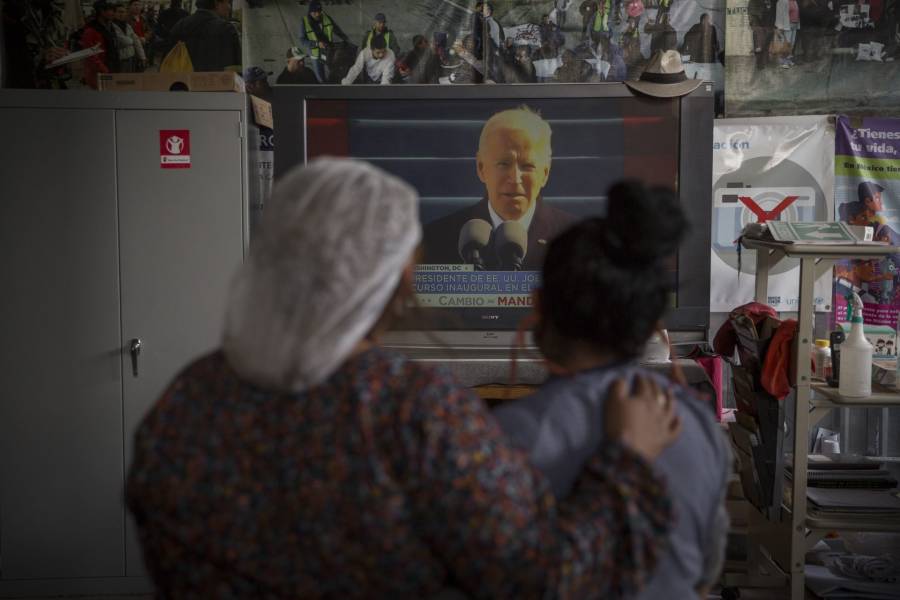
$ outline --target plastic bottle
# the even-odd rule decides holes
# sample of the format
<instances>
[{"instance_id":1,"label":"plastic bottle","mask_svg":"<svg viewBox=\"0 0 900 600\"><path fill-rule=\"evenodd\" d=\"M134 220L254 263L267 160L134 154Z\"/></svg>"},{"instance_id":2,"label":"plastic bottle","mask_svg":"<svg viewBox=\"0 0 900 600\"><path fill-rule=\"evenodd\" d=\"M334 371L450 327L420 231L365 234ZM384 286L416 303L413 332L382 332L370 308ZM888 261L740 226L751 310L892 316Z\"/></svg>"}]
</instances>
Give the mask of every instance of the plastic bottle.
<instances>
[{"instance_id":1,"label":"plastic bottle","mask_svg":"<svg viewBox=\"0 0 900 600\"><path fill-rule=\"evenodd\" d=\"M847 339L843 329L839 328L830 333L831 358L832 368L830 374L827 378L828 385L835 388L839 386L840 364L840 350L841 344Z\"/></svg>"},{"instance_id":2,"label":"plastic bottle","mask_svg":"<svg viewBox=\"0 0 900 600\"><path fill-rule=\"evenodd\" d=\"M829 379L831 367L831 351L829 347L829 340L823 339L817 339L815 342L814 361L815 369L815 376L820 379Z\"/></svg>"},{"instance_id":3,"label":"plastic bottle","mask_svg":"<svg viewBox=\"0 0 900 600\"><path fill-rule=\"evenodd\" d=\"M864 327L862 311L863 304L858 294L854 291L852 307L851 330L846 340L841 344L840 353L839 393L843 396L860 398L871 396L871 379L873 348L864 335Z\"/></svg>"}]
</instances>

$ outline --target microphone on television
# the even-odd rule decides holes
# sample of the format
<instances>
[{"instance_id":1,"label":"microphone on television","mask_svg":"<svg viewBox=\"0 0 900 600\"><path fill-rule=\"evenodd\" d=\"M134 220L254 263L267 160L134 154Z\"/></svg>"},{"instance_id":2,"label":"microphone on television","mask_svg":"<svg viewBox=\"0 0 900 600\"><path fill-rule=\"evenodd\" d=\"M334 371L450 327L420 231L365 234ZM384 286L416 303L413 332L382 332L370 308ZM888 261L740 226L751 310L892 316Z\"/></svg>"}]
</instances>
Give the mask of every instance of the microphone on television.
<instances>
[{"instance_id":1,"label":"microphone on television","mask_svg":"<svg viewBox=\"0 0 900 600\"><path fill-rule=\"evenodd\" d=\"M463 225L460 231L458 241L458 247L459 255L465 263L474 265L475 270L485 270L483 251L489 244L492 231L492 227L490 223L481 219L471 219Z\"/></svg>"},{"instance_id":2,"label":"microphone on television","mask_svg":"<svg viewBox=\"0 0 900 600\"><path fill-rule=\"evenodd\" d=\"M494 233L494 247L502 270L521 271L527 248L527 230L517 221L507 221L498 226Z\"/></svg>"}]
</instances>

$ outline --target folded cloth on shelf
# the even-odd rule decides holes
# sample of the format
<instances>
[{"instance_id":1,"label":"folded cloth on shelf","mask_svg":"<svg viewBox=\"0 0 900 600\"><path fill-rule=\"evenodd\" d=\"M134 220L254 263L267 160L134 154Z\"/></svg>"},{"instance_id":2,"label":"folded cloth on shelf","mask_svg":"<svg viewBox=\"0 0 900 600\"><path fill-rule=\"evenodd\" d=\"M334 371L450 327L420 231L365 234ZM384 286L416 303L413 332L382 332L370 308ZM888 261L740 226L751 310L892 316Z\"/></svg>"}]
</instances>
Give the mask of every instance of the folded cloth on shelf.
<instances>
[{"instance_id":1,"label":"folded cloth on shelf","mask_svg":"<svg viewBox=\"0 0 900 600\"><path fill-rule=\"evenodd\" d=\"M887 583L897 582L900 578L900 558L891 555L873 556L847 554L838 556L827 559L826 565L833 573L853 579Z\"/></svg>"},{"instance_id":2,"label":"folded cloth on shelf","mask_svg":"<svg viewBox=\"0 0 900 600\"><path fill-rule=\"evenodd\" d=\"M862 599L877 600L900 600L900 592L896 583L889 583L859 580L842 576L833 572L826 566L806 564L805 569L806 586L817 596L826 599L837 599L858 600Z\"/></svg>"},{"instance_id":3,"label":"folded cloth on shelf","mask_svg":"<svg viewBox=\"0 0 900 600\"><path fill-rule=\"evenodd\" d=\"M879 489L891 489L896 487L898 482L887 470L854 470L844 471L836 470L820 471L810 470L808 474L808 486L813 487L836 488Z\"/></svg>"},{"instance_id":4,"label":"folded cloth on shelf","mask_svg":"<svg viewBox=\"0 0 900 600\"><path fill-rule=\"evenodd\" d=\"M818 471L840 470L845 471L851 470L855 471L882 470L881 458L871 457L861 457L857 460L850 459L840 455L834 459L820 455L809 455L808 469ZM790 464L785 467L790 471L794 468Z\"/></svg>"},{"instance_id":5,"label":"folded cloth on shelf","mask_svg":"<svg viewBox=\"0 0 900 600\"><path fill-rule=\"evenodd\" d=\"M895 518L900 517L900 499L898 490L845 489L825 488L815 488L809 487L807 491L807 496L812 508L816 508L821 512L837 512L876 515Z\"/></svg>"},{"instance_id":6,"label":"folded cloth on shelf","mask_svg":"<svg viewBox=\"0 0 900 600\"><path fill-rule=\"evenodd\" d=\"M818 464L813 463L808 466L807 481L809 487L840 488L849 488L890 489L897 487L897 480L890 471L878 468L878 463L872 462L872 468L850 468L846 469L834 468L820 469ZM793 480L793 468L789 465L785 466L785 475L788 480Z\"/></svg>"}]
</instances>

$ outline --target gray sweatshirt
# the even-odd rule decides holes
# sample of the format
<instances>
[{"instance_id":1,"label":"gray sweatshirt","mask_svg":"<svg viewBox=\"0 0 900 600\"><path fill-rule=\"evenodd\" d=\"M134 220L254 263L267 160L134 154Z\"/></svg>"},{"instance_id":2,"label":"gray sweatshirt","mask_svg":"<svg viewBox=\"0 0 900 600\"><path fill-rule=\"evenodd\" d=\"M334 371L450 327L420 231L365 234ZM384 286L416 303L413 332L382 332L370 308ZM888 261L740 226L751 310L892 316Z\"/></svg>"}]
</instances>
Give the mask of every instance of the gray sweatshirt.
<instances>
[{"instance_id":1,"label":"gray sweatshirt","mask_svg":"<svg viewBox=\"0 0 900 600\"><path fill-rule=\"evenodd\" d=\"M716 582L723 563L728 526L724 500L731 463L731 453L725 434L713 419L710 407L699 400L690 389L674 386L678 412L684 428L677 441L660 455L653 467L666 479L676 516L676 521L670 534L670 544L648 585L638 597L642 599L673 598L697 598L696 589ZM598 449L604 434L604 404L611 385L618 378L632 379L637 374L653 378L666 387L673 387L673 383L660 375L633 364L618 364L549 380L535 395L501 405L494 414L513 445L527 451L533 464L547 476L558 499L569 493L583 465Z\"/></svg>"}]
</instances>

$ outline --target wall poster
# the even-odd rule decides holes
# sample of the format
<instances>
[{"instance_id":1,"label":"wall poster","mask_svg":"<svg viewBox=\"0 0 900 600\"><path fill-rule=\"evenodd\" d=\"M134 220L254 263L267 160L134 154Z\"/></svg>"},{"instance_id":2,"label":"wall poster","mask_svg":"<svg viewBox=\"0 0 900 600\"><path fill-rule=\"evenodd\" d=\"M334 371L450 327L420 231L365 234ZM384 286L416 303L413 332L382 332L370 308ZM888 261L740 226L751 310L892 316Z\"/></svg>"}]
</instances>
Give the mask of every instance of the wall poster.
<instances>
[{"instance_id":1,"label":"wall poster","mask_svg":"<svg viewBox=\"0 0 900 600\"><path fill-rule=\"evenodd\" d=\"M500 83L619 81L637 77L655 49L677 49L682 53L687 77L711 80L725 93L721 59L724 46L724 0L697 2L686 0L494 0L489 3L492 11L485 19L476 0L338 0L321 2L321 15L309 9L319 4L306 0L255 0L245 12L246 65L260 67L268 73L272 82L299 77L303 71L288 69L289 48L298 47L305 55L302 68L311 70L319 82L341 83L360 52L370 41L370 32L390 33L386 44L395 61L390 83L478 83L487 80ZM310 42L310 35L317 35L313 21L327 18L332 28L324 48ZM358 84L370 80L364 70L353 80ZM488 66L480 64L487 48Z\"/></svg>"},{"instance_id":2,"label":"wall poster","mask_svg":"<svg viewBox=\"0 0 900 600\"><path fill-rule=\"evenodd\" d=\"M746 223L770 220L797 221L827 221L833 219L833 206L834 129L826 116L732 119L716 120L714 128L713 157L713 193L711 289L711 312L726 312L753 299L756 252L744 250L740 252L740 274L738 270L739 256L735 242ZM770 271L768 303L779 311L796 311L799 285L799 261L784 259ZM826 273L816 283L816 310L823 311L831 310L831 275Z\"/></svg>"},{"instance_id":3,"label":"wall poster","mask_svg":"<svg viewBox=\"0 0 900 600\"><path fill-rule=\"evenodd\" d=\"M874 239L900 246L900 119L882 118L850 118L843 116L838 118L836 125L835 176L835 205L839 219L853 224L874 226ZM835 319L839 322L846 322L847 297L851 290L859 293L864 304L864 318L867 329L879 326L886 328L893 345L893 333L900 310L900 298L897 285L900 266L900 253L872 260L858 260L842 261L835 266L835 282L834 293ZM876 354L894 356L897 352L886 353L886 348L876 348Z\"/></svg>"},{"instance_id":4,"label":"wall poster","mask_svg":"<svg viewBox=\"0 0 900 600\"><path fill-rule=\"evenodd\" d=\"M725 81L725 112L728 117L811 114L900 114L900 86L888 83L900 81L900 46L898 42L897 0L727 0Z\"/></svg>"},{"instance_id":5,"label":"wall poster","mask_svg":"<svg viewBox=\"0 0 900 600\"><path fill-rule=\"evenodd\" d=\"M123 73L134 74L133 79L139 79L141 73L164 71L163 62L179 41L185 43L177 49L181 56L173 77L186 70L208 72L229 71L240 72L242 61L242 21L244 0L3 0L0 4L0 87L24 89L98 89L102 75Z\"/></svg>"}]
</instances>

